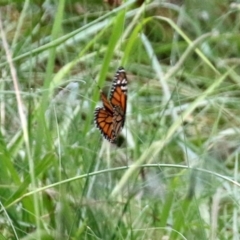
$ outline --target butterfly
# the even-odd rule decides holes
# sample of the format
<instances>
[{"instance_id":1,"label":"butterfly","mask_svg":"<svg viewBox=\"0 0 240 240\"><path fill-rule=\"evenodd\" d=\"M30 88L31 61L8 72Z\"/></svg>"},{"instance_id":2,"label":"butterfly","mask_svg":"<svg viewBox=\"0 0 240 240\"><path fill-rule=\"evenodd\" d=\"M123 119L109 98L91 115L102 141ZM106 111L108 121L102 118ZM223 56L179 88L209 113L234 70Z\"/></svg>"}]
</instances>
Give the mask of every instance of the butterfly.
<instances>
[{"instance_id":1,"label":"butterfly","mask_svg":"<svg viewBox=\"0 0 240 240\"><path fill-rule=\"evenodd\" d=\"M126 73L123 67L119 67L115 75L112 86L109 101L102 91L100 93L100 97L104 107L99 107L95 109L94 117L94 121L97 127L101 132L105 139L112 143L114 143L119 133L124 125L126 112L127 102L127 80Z\"/></svg>"}]
</instances>

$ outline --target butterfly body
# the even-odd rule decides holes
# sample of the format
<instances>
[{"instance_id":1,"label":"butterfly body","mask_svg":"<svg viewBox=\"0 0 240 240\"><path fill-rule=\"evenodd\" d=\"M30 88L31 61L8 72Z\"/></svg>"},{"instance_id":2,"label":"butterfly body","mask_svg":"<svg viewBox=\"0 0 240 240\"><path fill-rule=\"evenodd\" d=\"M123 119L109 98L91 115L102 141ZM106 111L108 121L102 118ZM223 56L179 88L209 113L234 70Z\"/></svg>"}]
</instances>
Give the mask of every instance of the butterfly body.
<instances>
[{"instance_id":1,"label":"butterfly body","mask_svg":"<svg viewBox=\"0 0 240 240\"><path fill-rule=\"evenodd\" d=\"M100 96L103 103L103 107L99 107L95 109L95 115L94 119L97 127L101 132L102 134L109 142L114 143L119 133L124 125L125 119L127 99L127 80L126 73L123 67L119 67L115 75L112 86L110 95L110 99L108 100L104 93L101 90Z\"/></svg>"}]
</instances>

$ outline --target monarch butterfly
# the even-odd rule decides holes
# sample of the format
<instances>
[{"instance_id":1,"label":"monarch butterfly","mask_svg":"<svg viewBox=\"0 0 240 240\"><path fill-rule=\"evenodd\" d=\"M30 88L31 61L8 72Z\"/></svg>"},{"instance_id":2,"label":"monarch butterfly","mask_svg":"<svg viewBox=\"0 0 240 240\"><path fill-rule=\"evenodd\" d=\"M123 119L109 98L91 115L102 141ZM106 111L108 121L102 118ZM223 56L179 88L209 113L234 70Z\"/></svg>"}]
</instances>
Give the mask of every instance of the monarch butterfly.
<instances>
[{"instance_id":1,"label":"monarch butterfly","mask_svg":"<svg viewBox=\"0 0 240 240\"><path fill-rule=\"evenodd\" d=\"M126 110L127 102L127 80L126 73L123 67L119 67L115 75L112 86L110 94L110 99L108 100L104 93L101 90L100 95L101 100L103 103L103 107L99 107L95 109L94 118L95 123L97 128L101 131L101 133L109 142L114 143L118 134L121 130L124 125L125 119Z\"/></svg>"}]
</instances>

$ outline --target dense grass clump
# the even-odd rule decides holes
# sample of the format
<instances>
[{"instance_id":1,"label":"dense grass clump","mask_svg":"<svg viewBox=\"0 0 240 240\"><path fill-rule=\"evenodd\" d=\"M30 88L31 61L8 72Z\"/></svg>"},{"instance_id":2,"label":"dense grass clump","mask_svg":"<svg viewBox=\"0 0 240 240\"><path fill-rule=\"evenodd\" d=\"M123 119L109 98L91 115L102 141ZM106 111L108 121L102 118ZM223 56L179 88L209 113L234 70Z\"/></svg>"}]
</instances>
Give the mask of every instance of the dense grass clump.
<instances>
[{"instance_id":1,"label":"dense grass clump","mask_svg":"<svg viewBox=\"0 0 240 240\"><path fill-rule=\"evenodd\" d=\"M0 55L1 59L0 100L0 162L0 198L1 202L0 239L175 239L239 239L239 209L240 179L239 175L240 109L240 79L239 4L221 0L205 1L139 1L133 0L119 1L63 1L11 1L0 3ZM128 77L128 101L125 127L114 145L103 139L93 122L95 106L99 105L99 87L105 92L109 92L115 72L119 66L124 66Z\"/></svg>"}]
</instances>

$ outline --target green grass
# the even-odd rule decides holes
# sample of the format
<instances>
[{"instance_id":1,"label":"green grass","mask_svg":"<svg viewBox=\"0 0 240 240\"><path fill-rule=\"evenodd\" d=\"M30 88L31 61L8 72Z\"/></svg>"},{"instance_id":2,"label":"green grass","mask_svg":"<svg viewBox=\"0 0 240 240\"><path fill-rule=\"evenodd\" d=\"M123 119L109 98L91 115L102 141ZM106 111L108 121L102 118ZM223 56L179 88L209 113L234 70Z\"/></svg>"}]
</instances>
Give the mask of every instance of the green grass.
<instances>
[{"instance_id":1,"label":"green grass","mask_svg":"<svg viewBox=\"0 0 240 240\"><path fill-rule=\"evenodd\" d=\"M146 1L142 6L130 0L115 8L110 8L101 1L26 1L3 1L0 6L1 67L0 92L0 162L0 200L1 205L0 226L0 239L183 239L239 239L239 159L240 92L239 69L240 43L239 38L239 4L222 1L185 1L183 5L157 1ZM121 64L125 68L128 78L128 106L125 126L115 146L105 141L93 124L94 108L99 105L99 86L108 92L115 72Z\"/></svg>"}]
</instances>

